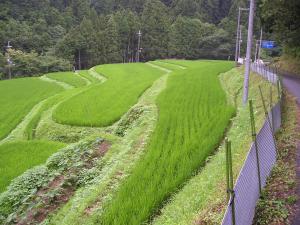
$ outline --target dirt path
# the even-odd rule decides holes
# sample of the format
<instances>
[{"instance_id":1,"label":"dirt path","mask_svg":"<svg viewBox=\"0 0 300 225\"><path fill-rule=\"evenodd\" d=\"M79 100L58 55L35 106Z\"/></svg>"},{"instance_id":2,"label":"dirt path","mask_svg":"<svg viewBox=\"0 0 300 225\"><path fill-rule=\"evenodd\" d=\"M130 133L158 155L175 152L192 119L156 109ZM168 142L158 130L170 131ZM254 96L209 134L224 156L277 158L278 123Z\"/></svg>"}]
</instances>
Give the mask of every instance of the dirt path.
<instances>
[{"instance_id":1,"label":"dirt path","mask_svg":"<svg viewBox=\"0 0 300 225\"><path fill-rule=\"evenodd\" d=\"M283 79L283 84L286 89L292 94L295 96L298 104L298 123L300 128L300 79L288 76L284 76ZM296 215L292 223L292 225L299 225L300 223L300 140L298 141L297 154L297 166L296 170L297 178L297 190L298 200L296 204L297 210L297 211Z\"/></svg>"}]
</instances>

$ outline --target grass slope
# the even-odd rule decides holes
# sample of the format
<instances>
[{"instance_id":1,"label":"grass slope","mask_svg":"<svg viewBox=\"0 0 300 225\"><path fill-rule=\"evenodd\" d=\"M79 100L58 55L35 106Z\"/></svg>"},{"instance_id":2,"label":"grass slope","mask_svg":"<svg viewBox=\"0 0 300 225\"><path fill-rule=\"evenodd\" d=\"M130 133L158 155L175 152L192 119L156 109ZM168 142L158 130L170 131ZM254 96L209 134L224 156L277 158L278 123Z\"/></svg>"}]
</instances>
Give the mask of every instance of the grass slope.
<instances>
[{"instance_id":1,"label":"grass slope","mask_svg":"<svg viewBox=\"0 0 300 225\"><path fill-rule=\"evenodd\" d=\"M64 144L56 142L38 141L21 141L17 142L6 143L0 146L0 192L4 191L11 181L13 179L18 176L24 172L28 169L45 162L47 158L59 149L65 146Z\"/></svg>"},{"instance_id":2,"label":"grass slope","mask_svg":"<svg viewBox=\"0 0 300 225\"><path fill-rule=\"evenodd\" d=\"M46 98L63 90L62 88L55 84L43 81L37 78L22 78L18 79L3 81L0 82L0 96L2 96L0 99L1 110L0 111L0 121L5 121L5 123L1 122L0 125L0 139L2 139L10 133L21 121L25 116L32 108L36 104L42 100Z\"/></svg>"},{"instance_id":3,"label":"grass slope","mask_svg":"<svg viewBox=\"0 0 300 225\"><path fill-rule=\"evenodd\" d=\"M66 83L75 87L81 87L86 85L86 81L79 76L72 72L58 72L54 73L50 73L45 75L47 77L51 79L53 79L62 82Z\"/></svg>"},{"instance_id":4,"label":"grass slope","mask_svg":"<svg viewBox=\"0 0 300 225\"><path fill-rule=\"evenodd\" d=\"M58 106L58 108L54 111L53 118L58 122L64 124L84 126L107 126L112 124L116 121L120 119L121 116L129 110L129 108L137 102L140 95L153 84L153 82L163 74L163 72L157 69L151 67L145 64L113 64L111 65L103 65L95 68L96 72L104 75L107 77L107 81L102 84L98 84L92 87L88 90L70 99Z\"/></svg>"},{"instance_id":5,"label":"grass slope","mask_svg":"<svg viewBox=\"0 0 300 225\"><path fill-rule=\"evenodd\" d=\"M115 224L140 224L148 220L155 211L160 208L161 204L201 167L204 163L207 156L216 148L223 136L224 132L229 120L234 112L234 108L227 104L226 97L218 79L218 74L228 70L233 66L232 63L217 61L213 62L209 61L171 61L187 68L185 70L177 69L170 77L168 81L168 86L165 91L161 93L157 101L159 109L159 118L157 126L147 148L144 156L135 167L132 174L125 182L105 210L102 217L96 218L95 223L108 225Z\"/></svg>"}]
</instances>

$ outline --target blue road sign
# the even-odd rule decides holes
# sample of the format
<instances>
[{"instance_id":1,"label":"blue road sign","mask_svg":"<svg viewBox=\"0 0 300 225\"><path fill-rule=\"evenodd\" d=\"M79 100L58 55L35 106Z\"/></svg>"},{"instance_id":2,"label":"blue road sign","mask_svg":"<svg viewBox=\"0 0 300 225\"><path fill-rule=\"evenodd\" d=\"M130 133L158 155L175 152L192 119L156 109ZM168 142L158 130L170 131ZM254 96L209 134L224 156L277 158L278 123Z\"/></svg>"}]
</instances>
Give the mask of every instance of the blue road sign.
<instances>
[{"instance_id":1,"label":"blue road sign","mask_svg":"<svg viewBox=\"0 0 300 225\"><path fill-rule=\"evenodd\" d=\"M276 47L276 42L274 41L262 41L261 47L265 49L272 49Z\"/></svg>"}]
</instances>

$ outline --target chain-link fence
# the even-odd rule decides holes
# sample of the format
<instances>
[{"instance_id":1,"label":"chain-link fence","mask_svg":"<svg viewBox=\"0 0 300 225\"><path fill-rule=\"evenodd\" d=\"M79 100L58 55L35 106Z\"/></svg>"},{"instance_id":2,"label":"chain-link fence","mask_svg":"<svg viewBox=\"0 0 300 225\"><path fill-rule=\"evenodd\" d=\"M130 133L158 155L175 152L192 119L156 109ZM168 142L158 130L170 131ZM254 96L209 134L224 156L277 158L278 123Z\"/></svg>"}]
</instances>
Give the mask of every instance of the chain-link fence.
<instances>
[{"instance_id":1,"label":"chain-link fence","mask_svg":"<svg viewBox=\"0 0 300 225\"><path fill-rule=\"evenodd\" d=\"M251 65L251 69L254 73L255 72L260 75L266 79L270 82L274 83L275 84L277 83L278 75L277 77L277 72L275 67L270 67L260 63L252 63Z\"/></svg>"},{"instance_id":2,"label":"chain-link fence","mask_svg":"<svg viewBox=\"0 0 300 225\"><path fill-rule=\"evenodd\" d=\"M267 178L276 162L277 151L274 137L274 133L281 127L281 105L280 101L270 110L269 114L266 111L266 119L261 129L256 136L254 128L253 133L253 142L247 156L234 187L233 190L228 190L230 193L230 199L221 225L251 225L254 217L256 204L260 196L261 189L265 186ZM277 82L278 78L275 71L268 70L264 67L252 65L252 69L273 83ZM252 101L250 107L252 107Z\"/></svg>"},{"instance_id":3,"label":"chain-link fence","mask_svg":"<svg viewBox=\"0 0 300 225\"><path fill-rule=\"evenodd\" d=\"M232 207L231 205L234 200L235 203L235 225L251 225L255 211L256 203L260 196L259 177L257 171L257 165L259 162L260 170L261 187L265 186L267 177L269 176L273 166L276 161L276 146L274 140L272 127L267 119L257 136L258 155L259 161L257 161L255 144L253 142L243 167L240 172L234 188L234 196L230 200L222 224L225 225L234 225L232 215ZM281 114L280 103L277 103L269 114L270 121L273 121L274 132L280 128L281 122Z\"/></svg>"}]
</instances>

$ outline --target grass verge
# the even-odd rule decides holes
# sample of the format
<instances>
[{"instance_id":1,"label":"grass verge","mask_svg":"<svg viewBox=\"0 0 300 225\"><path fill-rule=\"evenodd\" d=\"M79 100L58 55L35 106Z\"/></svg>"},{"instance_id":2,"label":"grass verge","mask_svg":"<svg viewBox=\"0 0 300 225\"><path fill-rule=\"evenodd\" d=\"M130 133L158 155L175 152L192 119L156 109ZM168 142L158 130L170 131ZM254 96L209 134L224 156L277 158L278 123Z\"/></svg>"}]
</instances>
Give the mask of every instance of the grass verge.
<instances>
[{"instance_id":1,"label":"grass verge","mask_svg":"<svg viewBox=\"0 0 300 225\"><path fill-rule=\"evenodd\" d=\"M298 199L297 192L296 174L297 142L300 138L299 131L299 127L297 127L297 113L300 114L297 110L297 105L294 99L287 93L284 96L282 118L282 127L279 131L276 136L279 156L276 164L272 171L271 176L267 179L267 184L257 205L256 210L256 215L253 224L258 225L287 224L291 224L296 210L295 204Z\"/></svg>"}]
</instances>

